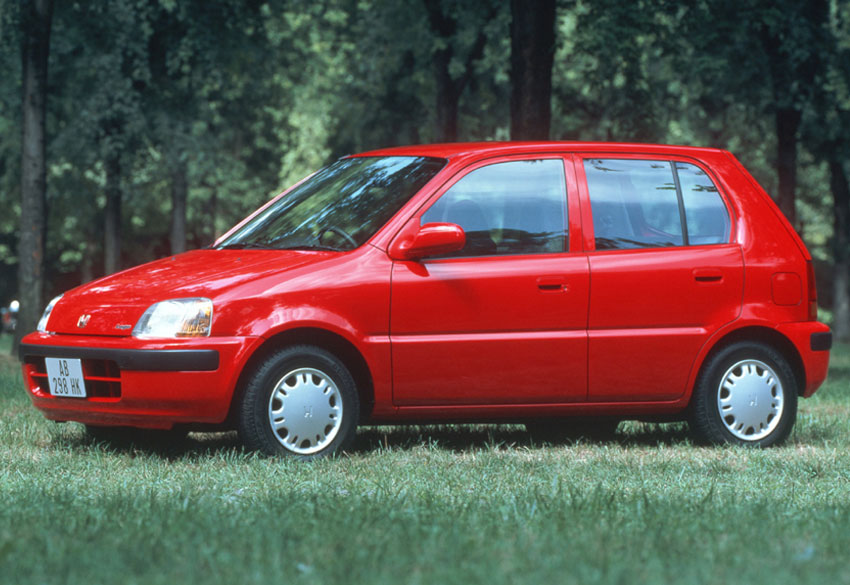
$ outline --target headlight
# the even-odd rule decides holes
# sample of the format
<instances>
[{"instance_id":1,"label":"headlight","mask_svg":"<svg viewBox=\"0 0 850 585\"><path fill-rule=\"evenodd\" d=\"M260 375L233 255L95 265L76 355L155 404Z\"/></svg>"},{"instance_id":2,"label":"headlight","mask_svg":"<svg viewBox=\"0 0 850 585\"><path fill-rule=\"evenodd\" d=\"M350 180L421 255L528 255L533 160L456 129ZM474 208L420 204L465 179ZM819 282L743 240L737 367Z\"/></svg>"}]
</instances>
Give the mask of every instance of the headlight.
<instances>
[{"instance_id":1,"label":"headlight","mask_svg":"<svg viewBox=\"0 0 850 585\"><path fill-rule=\"evenodd\" d=\"M46 329L49 317L56 303L61 299L63 295L61 294L52 299L48 304L44 311L42 316L39 321L37 325L37 331L44 333L48 331Z\"/></svg>"},{"instance_id":2,"label":"headlight","mask_svg":"<svg viewBox=\"0 0 850 585\"><path fill-rule=\"evenodd\" d=\"M201 298L187 298L185 299L173 299L156 303L147 309L138 322L133 330L133 336L140 337L197 337L210 335L213 308L211 299Z\"/></svg>"}]
</instances>

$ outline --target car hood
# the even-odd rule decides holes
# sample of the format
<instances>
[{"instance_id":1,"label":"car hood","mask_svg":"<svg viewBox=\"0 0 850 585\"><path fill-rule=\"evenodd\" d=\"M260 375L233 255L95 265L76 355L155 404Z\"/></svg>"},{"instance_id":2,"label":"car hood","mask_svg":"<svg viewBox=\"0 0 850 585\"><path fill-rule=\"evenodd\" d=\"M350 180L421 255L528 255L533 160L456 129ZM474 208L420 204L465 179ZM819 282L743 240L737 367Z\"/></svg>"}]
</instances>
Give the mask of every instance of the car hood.
<instances>
[{"instance_id":1,"label":"car hood","mask_svg":"<svg viewBox=\"0 0 850 585\"><path fill-rule=\"evenodd\" d=\"M283 273L299 267L320 262L335 255L331 252L264 250L224 250L204 249L189 252L145 264L99 279L66 292L54 308L47 325L47 330L53 333L119 336L127 336L146 309L156 302L175 298L204 297L212 299L244 283L270 273Z\"/></svg>"}]
</instances>

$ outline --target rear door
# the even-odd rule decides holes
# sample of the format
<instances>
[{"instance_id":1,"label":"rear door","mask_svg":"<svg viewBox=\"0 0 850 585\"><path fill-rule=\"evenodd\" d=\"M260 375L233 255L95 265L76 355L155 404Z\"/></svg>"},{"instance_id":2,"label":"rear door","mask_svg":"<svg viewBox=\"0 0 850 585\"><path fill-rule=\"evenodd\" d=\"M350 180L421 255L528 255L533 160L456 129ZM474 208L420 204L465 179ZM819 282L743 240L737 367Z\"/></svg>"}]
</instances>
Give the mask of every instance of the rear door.
<instances>
[{"instance_id":1,"label":"rear door","mask_svg":"<svg viewBox=\"0 0 850 585\"><path fill-rule=\"evenodd\" d=\"M586 399L588 268L586 255L569 251L571 237L578 244L578 233L567 228L571 221L578 221L577 207L568 214L565 162L561 156L545 156L491 160L465 169L412 221L421 222L451 222L462 226L468 239L465 248L452 256L394 263L392 277L391 328L394 403L401 406L526 404L577 401ZM573 191L573 206L578 204Z\"/></svg>"},{"instance_id":2,"label":"rear door","mask_svg":"<svg viewBox=\"0 0 850 585\"><path fill-rule=\"evenodd\" d=\"M588 323L588 400L595 402L663 401L676 399L684 393L698 351L715 330L739 316L743 289L743 262L740 247L733 241L731 214L708 170L697 162L683 158L594 154L575 157L582 206L589 208L592 230L586 229L591 280Z\"/></svg>"}]
</instances>

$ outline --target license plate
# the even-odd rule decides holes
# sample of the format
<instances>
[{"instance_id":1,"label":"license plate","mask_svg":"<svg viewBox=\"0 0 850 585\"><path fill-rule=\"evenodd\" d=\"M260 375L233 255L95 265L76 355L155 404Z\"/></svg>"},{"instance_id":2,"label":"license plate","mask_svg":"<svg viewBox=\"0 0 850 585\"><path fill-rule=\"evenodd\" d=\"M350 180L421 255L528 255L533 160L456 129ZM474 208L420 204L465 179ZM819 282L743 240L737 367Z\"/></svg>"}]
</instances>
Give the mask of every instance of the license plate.
<instances>
[{"instance_id":1,"label":"license plate","mask_svg":"<svg viewBox=\"0 0 850 585\"><path fill-rule=\"evenodd\" d=\"M54 358L45 358L49 389L51 394L58 397L70 397L81 398L86 397L86 393L83 376L81 359Z\"/></svg>"}]
</instances>

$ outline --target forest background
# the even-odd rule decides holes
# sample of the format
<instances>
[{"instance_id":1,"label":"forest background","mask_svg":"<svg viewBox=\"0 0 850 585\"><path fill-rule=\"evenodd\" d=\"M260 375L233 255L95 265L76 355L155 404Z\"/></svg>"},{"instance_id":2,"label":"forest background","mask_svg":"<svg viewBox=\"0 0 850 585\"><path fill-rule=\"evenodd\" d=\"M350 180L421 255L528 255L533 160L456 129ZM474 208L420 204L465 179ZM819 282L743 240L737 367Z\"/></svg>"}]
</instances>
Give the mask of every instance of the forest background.
<instances>
[{"instance_id":1,"label":"forest background","mask_svg":"<svg viewBox=\"0 0 850 585\"><path fill-rule=\"evenodd\" d=\"M345 154L383 146L446 141L526 139L636 141L721 147L732 151L772 195L806 241L816 261L822 315L842 341L850 338L850 195L847 165L850 141L850 1L836 0L524 0L113 0L105 1L0 0L0 295L0 305L20 298L19 334L32 329L48 298L73 286L138 263L207 244L259 204L313 170Z\"/></svg>"}]
</instances>

